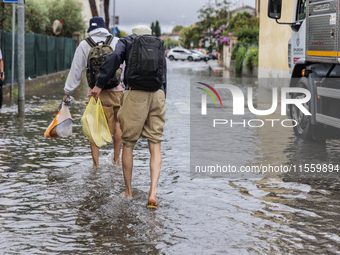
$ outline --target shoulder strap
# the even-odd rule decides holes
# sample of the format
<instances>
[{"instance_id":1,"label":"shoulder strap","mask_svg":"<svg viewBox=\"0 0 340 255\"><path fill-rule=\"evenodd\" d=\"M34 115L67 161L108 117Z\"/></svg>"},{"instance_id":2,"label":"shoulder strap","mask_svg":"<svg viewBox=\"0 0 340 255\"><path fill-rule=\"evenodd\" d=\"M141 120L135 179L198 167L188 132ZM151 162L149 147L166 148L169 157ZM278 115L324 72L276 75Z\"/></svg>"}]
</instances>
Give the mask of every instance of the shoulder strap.
<instances>
[{"instance_id":1,"label":"shoulder strap","mask_svg":"<svg viewBox=\"0 0 340 255\"><path fill-rule=\"evenodd\" d=\"M92 48L96 46L96 44L91 37L89 37L85 39L86 41Z\"/></svg>"},{"instance_id":2,"label":"shoulder strap","mask_svg":"<svg viewBox=\"0 0 340 255\"><path fill-rule=\"evenodd\" d=\"M136 34L132 34L128 36L133 40L138 36Z\"/></svg>"},{"instance_id":3,"label":"shoulder strap","mask_svg":"<svg viewBox=\"0 0 340 255\"><path fill-rule=\"evenodd\" d=\"M113 39L113 37L111 34L110 37L109 35L104 43L106 45L110 45Z\"/></svg>"}]
</instances>

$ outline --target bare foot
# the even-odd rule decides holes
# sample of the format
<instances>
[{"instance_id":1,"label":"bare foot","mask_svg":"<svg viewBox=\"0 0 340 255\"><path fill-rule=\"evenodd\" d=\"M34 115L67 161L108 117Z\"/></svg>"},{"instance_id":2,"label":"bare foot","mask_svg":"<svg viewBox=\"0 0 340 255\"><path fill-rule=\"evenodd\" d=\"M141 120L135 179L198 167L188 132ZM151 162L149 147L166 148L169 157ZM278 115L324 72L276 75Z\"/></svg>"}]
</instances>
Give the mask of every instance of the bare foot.
<instances>
[{"instance_id":1,"label":"bare foot","mask_svg":"<svg viewBox=\"0 0 340 255\"><path fill-rule=\"evenodd\" d=\"M149 196L148 203L152 205L157 205L156 194L157 193L151 194L149 191Z\"/></svg>"},{"instance_id":2,"label":"bare foot","mask_svg":"<svg viewBox=\"0 0 340 255\"><path fill-rule=\"evenodd\" d=\"M124 197L130 198L131 200L135 199L132 197L132 194L130 195L125 191L121 193L121 196Z\"/></svg>"},{"instance_id":3,"label":"bare foot","mask_svg":"<svg viewBox=\"0 0 340 255\"><path fill-rule=\"evenodd\" d=\"M120 159L118 158L119 159L114 159L115 165L117 166L121 166Z\"/></svg>"}]
</instances>

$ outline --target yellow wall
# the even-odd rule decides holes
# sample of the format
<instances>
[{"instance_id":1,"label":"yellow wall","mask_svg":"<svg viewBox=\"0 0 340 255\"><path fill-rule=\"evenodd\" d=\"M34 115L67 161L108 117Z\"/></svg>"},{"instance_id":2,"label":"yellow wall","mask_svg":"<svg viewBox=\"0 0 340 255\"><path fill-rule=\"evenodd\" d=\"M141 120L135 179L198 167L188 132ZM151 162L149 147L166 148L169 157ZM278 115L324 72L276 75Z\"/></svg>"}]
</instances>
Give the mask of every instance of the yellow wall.
<instances>
[{"instance_id":1,"label":"yellow wall","mask_svg":"<svg viewBox=\"0 0 340 255\"><path fill-rule=\"evenodd\" d=\"M289 77L288 58L288 41L291 36L291 30L290 26L277 24L275 20L267 17L268 0L261 0L260 5L260 25L259 48L259 78L264 78L275 77L280 78ZM292 22L293 17L295 0L283 0L282 13L280 22Z\"/></svg>"}]
</instances>

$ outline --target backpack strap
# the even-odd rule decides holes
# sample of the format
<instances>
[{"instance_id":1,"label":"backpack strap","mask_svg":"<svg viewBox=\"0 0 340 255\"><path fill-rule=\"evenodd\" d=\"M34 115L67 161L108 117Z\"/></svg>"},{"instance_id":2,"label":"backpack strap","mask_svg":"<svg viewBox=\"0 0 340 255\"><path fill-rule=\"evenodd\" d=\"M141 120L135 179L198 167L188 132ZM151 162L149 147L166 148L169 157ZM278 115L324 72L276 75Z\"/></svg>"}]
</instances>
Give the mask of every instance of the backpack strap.
<instances>
[{"instance_id":1,"label":"backpack strap","mask_svg":"<svg viewBox=\"0 0 340 255\"><path fill-rule=\"evenodd\" d=\"M138 36L136 34L132 34L128 36L133 40Z\"/></svg>"},{"instance_id":2,"label":"backpack strap","mask_svg":"<svg viewBox=\"0 0 340 255\"><path fill-rule=\"evenodd\" d=\"M104 43L106 45L110 45L113 39L113 37L111 34L110 37L109 35Z\"/></svg>"},{"instance_id":3,"label":"backpack strap","mask_svg":"<svg viewBox=\"0 0 340 255\"><path fill-rule=\"evenodd\" d=\"M91 47L92 48L96 46L97 46L97 45L90 36L84 40L86 40L86 41Z\"/></svg>"}]
</instances>

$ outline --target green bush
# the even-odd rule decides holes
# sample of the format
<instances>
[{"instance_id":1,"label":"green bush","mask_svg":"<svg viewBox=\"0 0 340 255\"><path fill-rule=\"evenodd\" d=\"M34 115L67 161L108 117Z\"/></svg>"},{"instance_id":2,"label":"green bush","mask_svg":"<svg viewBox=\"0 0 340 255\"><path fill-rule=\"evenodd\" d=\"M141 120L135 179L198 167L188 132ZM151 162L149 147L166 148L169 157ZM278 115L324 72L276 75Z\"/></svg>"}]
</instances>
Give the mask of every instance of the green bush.
<instances>
[{"instance_id":1,"label":"green bush","mask_svg":"<svg viewBox=\"0 0 340 255\"><path fill-rule=\"evenodd\" d=\"M231 59L234 60L236 59L236 56L238 48L236 45L232 48L231 57Z\"/></svg>"},{"instance_id":2,"label":"green bush","mask_svg":"<svg viewBox=\"0 0 340 255\"><path fill-rule=\"evenodd\" d=\"M250 71L251 73L253 70L253 65L257 67L258 65L258 54L259 50L258 46L252 46L247 52L245 58L245 63L246 69Z\"/></svg>"},{"instance_id":3,"label":"green bush","mask_svg":"<svg viewBox=\"0 0 340 255\"><path fill-rule=\"evenodd\" d=\"M246 47L242 45L238 48L237 54L236 52L235 66L235 70L237 75L241 75L242 71L243 62L245 58L247 51Z\"/></svg>"},{"instance_id":4,"label":"green bush","mask_svg":"<svg viewBox=\"0 0 340 255\"><path fill-rule=\"evenodd\" d=\"M235 33L234 33L238 38L238 42L248 43L257 42L259 41L259 28L251 28L246 26Z\"/></svg>"}]
</instances>

